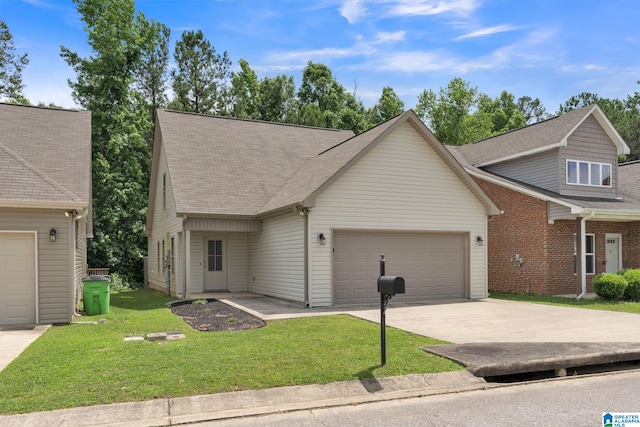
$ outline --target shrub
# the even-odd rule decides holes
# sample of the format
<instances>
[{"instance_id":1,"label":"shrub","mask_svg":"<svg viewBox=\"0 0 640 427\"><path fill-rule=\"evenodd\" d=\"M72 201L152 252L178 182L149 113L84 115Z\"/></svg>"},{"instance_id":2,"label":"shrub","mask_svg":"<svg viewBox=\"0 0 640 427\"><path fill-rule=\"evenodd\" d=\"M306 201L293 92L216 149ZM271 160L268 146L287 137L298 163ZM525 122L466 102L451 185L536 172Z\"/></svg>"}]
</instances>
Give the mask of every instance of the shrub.
<instances>
[{"instance_id":1,"label":"shrub","mask_svg":"<svg viewBox=\"0 0 640 427\"><path fill-rule=\"evenodd\" d=\"M128 281L126 276L123 276L116 273L111 273L109 277L109 281L110 291L119 293L120 292L127 292L135 290L141 287L135 283L133 284Z\"/></svg>"},{"instance_id":2,"label":"shrub","mask_svg":"<svg viewBox=\"0 0 640 427\"><path fill-rule=\"evenodd\" d=\"M627 269L623 275L624 279L628 281L628 285L624 293L625 298L631 301L640 301L640 269Z\"/></svg>"},{"instance_id":3,"label":"shrub","mask_svg":"<svg viewBox=\"0 0 640 427\"><path fill-rule=\"evenodd\" d=\"M628 284L627 280L622 276L610 273L602 273L595 276L592 281L594 290L598 296L606 300L614 300L619 299L623 296Z\"/></svg>"}]
</instances>

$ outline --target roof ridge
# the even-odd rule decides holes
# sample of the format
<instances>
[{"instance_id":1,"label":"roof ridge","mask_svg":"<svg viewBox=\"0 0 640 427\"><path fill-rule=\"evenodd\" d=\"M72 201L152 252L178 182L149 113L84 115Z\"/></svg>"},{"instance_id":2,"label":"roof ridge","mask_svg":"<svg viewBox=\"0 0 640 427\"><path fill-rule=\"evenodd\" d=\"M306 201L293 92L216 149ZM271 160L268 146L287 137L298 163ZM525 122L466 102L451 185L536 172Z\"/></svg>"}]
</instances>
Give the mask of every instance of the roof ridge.
<instances>
[{"instance_id":1,"label":"roof ridge","mask_svg":"<svg viewBox=\"0 0 640 427\"><path fill-rule=\"evenodd\" d=\"M73 109L61 107L53 107L42 105L35 105L17 104L6 102L0 102L0 105L20 107L45 110L65 112L85 112L89 110L77 109Z\"/></svg>"},{"instance_id":2,"label":"roof ridge","mask_svg":"<svg viewBox=\"0 0 640 427\"><path fill-rule=\"evenodd\" d=\"M81 199L72 193L64 187L43 173L20 156L4 145L5 144L0 143L0 149L6 153L13 158L23 166L28 169L35 174L45 182L55 188L62 193L70 197L75 201L81 201Z\"/></svg>"},{"instance_id":3,"label":"roof ridge","mask_svg":"<svg viewBox=\"0 0 640 427\"><path fill-rule=\"evenodd\" d=\"M207 114L183 111L168 109L163 109L159 111L189 115L206 118L214 118L232 121L241 121L251 123L257 123L280 126L293 127L317 130L339 132L352 132L351 130L345 129L326 128L324 127L303 125L292 123L275 122L263 120L225 116Z\"/></svg>"}]
</instances>

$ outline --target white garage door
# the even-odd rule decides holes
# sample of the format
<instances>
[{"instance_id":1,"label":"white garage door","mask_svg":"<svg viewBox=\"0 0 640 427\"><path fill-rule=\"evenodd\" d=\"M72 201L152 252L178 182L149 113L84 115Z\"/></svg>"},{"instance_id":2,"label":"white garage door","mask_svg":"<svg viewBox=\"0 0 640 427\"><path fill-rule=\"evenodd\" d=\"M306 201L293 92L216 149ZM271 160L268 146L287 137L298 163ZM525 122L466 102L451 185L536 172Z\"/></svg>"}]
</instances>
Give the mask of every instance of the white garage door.
<instances>
[{"instance_id":1,"label":"white garage door","mask_svg":"<svg viewBox=\"0 0 640 427\"><path fill-rule=\"evenodd\" d=\"M35 235L31 233L0 233L0 325L34 324L36 322L35 293Z\"/></svg>"},{"instance_id":2,"label":"white garage door","mask_svg":"<svg viewBox=\"0 0 640 427\"><path fill-rule=\"evenodd\" d=\"M361 232L335 232L333 237L334 255L334 304L374 303L379 301L379 294L377 290L377 280L380 271L379 266L380 255L385 254L387 275L401 276L405 279L406 295L395 295L394 301L422 301L467 298L468 276L467 235L451 233L405 233Z\"/></svg>"}]
</instances>

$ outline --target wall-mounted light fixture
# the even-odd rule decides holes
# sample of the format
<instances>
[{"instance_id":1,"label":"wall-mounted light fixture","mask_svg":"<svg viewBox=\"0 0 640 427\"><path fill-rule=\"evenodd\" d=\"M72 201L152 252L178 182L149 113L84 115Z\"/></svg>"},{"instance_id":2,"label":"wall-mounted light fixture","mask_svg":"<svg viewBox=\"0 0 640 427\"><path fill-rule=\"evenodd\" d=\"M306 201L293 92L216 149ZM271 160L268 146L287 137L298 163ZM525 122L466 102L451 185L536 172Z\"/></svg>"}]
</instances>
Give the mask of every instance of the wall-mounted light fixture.
<instances>
[{"instance_id":1,"label":"wall-mounted light fixture","mask_svg":"<svg viewBox=\"0 0 640 427\"><path fill-rule=\"evenodd\" d=\"M483 238L481 238L483 237L479 235L476 237L476 241L478 245L479 246L483 246L484 242Z\"/></svg>"},{"instance_id":2,"label":"wall-mounted light fixture","mask_svg":"<svg viewBox=\"0 0 640 427\"><path fill-rule=\"evenodd\" d=\"M302 207L301 209L300 207L298 211L299 215L304 216L308 214L309 213L309 209L305 207Z\"/></svg>"},{"instance_id":3,"label":"wall-mounted light fixture","mask_svg":"<svg viewBox=\"0 0 640 427\"><path fill-rule=\"evenodd\" d=\"M50 242L56 242L56 237L57 233L55 229L53 228L51 228L49 234L50 238Z\"/></svg>"},{"instance_id":4,"label":"wall-mounted light fixture","mask_svg":"<svg viewBox=\"0 0 640 427\"><path fill-rule=\"evenodd\" d=\"M326 245L326 238L324 234L323 233L319 233L318 236L318 240L320 241L320 245Z\"/></svg>"}]
</instances>

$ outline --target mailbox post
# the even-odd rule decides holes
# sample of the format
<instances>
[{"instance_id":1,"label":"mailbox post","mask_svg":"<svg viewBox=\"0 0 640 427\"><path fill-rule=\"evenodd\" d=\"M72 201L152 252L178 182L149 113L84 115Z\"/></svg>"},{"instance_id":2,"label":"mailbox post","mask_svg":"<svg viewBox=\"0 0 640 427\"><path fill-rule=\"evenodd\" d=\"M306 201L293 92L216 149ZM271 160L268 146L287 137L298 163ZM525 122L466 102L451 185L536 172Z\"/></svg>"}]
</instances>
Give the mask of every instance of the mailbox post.
<instances>
[{"instance_id":1,"label":"mailbox post","mask_svg":"<svg viewBox=\"0 0 640 427\"><path fill-rule=\"evenodd\" d=\"M386 308L390 299L397 293L405 294L405 283L403 278L398 276L386 276L385 269L385 259L383 253L380 260L380 275L377 282L378 287L378 291L380 294L380 301L381 319L380 323L381 327L381 366L386 365Z\"/></svg>"}]
</instances>

